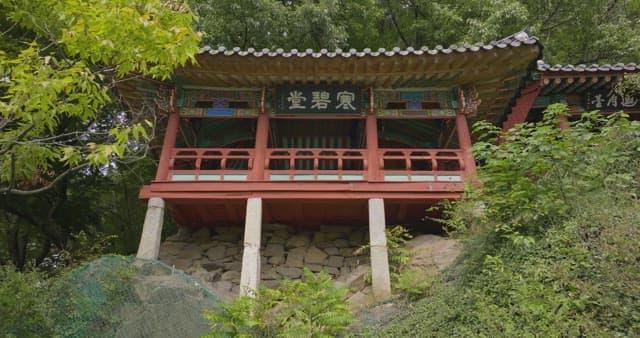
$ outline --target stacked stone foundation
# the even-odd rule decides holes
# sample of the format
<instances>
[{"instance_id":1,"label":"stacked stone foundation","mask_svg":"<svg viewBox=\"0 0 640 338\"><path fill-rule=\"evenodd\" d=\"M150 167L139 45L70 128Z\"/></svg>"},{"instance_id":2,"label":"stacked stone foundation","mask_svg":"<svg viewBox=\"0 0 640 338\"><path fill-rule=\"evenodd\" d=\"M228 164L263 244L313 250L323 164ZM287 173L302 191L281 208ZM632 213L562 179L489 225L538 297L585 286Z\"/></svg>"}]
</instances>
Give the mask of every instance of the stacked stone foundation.
<instances>
[{"instance_id":1,"label":"stacked stone foundation","mask_svg":"<svg viewBox=\"0 0 640 338\"><path fill-rule=\"evenodd\" d=\"M261 280L260 285L268 287L277 287L282 279L301 279L304 267L314 272L324 271L337 280L352 280L354 274L364 275L363 271L370 265L369 251L360 249L369 241L367 227L325 226L313 230L299 229L279 224L263 224L262 229L261 252ZM167 264L190 274L223 299L231 299L239 295L243 244L243 227L219 227L214 229L204 228L193 231L183 228L176 234L168 238L160 247L159 259Z\"/></svg>"}]
</instances>

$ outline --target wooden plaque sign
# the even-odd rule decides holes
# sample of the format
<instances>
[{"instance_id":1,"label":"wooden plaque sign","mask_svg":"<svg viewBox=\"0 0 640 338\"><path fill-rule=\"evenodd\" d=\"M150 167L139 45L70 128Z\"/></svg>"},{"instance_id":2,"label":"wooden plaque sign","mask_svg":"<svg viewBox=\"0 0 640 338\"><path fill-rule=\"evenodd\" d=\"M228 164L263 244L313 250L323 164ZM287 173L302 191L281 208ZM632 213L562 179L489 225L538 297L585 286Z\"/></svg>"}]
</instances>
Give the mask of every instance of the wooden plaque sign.
<instances>
[{"instance_id":1,"label":"wooden plaque sign","mask_svg":"<svg viewBox=\"0 0 640 338\"><path fill-rule=\"evenodd\" d=\"M621 95L615 92L615 89L606 87L604 88L587 92L585 99L585 105L587 110L612 111L636 111L640 110L640 94L636 93L629 93Z\"/></svg>"},{"instance_id":2,"label":"wooden plaque sign","mask_svg":"<svg viewBox=\"0 0 640 338\"><path fill-rule=\"evenodd\" d=\"M276 114L353 114L357 115L361 114L362 108L362 103L361 88L356 86L344 85L285 85L276 87L276 97L275 108Z\"/></svg>"}]
</instances>

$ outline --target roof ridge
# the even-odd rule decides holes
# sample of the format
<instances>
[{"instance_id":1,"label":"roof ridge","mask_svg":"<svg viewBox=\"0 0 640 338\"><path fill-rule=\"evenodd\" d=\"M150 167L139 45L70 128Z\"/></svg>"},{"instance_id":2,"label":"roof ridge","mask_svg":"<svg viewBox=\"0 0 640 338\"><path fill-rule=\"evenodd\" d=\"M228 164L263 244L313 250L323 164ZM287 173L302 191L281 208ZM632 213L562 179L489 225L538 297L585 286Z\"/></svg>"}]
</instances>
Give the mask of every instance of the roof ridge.
<instances>
[{"instance_id":1,"label":"roof ridge","mask_svg":"<svg viewBox=\"0 0 640 338\"><path fill-rule=\"evenodd\" d=\"M199 53L200 54L220 55L229 56L233 55L263 57L261 56L275 57L279 56L284 57L305 57L309 56L314 58L325 57L333 58L337 56L342 57L352 57L377 56L382 55L386 56L401 55L418 55L429 54L427 55L473 52L477 52L481 50L491 50L495 48L503 49L509 47L518 47L522 45L529 45L540 44L539 39L534 36L530 36L525 29L499 40L486 43L479 42L474 44L465 43L461 45L453 44L446 48L441 45L431 48L424 46L417 48L410 46L404 49L398 47L394 47L389 49L381 48L374 50L367 48L359 51L353 48L345 50L338 48L332 51L323 48L317 51L312 49L308 49L301 51L294 49L287 51L281 48L272 49L266 48L261 49L249 48L243 50L238 47L228 48L221 46L214 48L208 45L203 47Z\"/></svg>"}]
</instances>

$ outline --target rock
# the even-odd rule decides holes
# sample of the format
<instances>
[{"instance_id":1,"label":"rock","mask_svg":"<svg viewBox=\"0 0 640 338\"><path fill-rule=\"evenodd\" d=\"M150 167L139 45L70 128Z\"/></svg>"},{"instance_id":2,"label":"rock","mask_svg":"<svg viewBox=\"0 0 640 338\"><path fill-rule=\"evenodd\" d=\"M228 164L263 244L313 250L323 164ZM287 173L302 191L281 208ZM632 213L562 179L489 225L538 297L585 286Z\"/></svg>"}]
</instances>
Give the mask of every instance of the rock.
<instances>
[{"instance_id":1,"label":"rock","mask_svg":"<svg viewBox=\"0 0 640 338\"><path fill-rule=\"evenodd\" d=\"M337 240L333 241L335 247L340 248L344 248L349 247L349 242L345 239L339 238L341 239L335 239Z\"/></svg>"},{"instance_id":2,"label":"rock","mask_svg":"<svg viewBox=\"0 0 640 338\"><path fill-rule=\"evenodd\" d=\"M236 233L227 233L223 234L218 234L211 237L211 239L222 242L233 242L237 241L240 237L240 235Z\"/></svg>"},{"instance_id":3,"label":"rock","mask_svg":"<svg viewBox=\"0 0 640 338\"><path fill-rule=\"evenodd\" d=\"M370 267L366 266L360 266L347 274L343 274L334 282L336 286L346 287L352 290L361 290L365 288L367 279L370 274Z\"/></svg>"},{"instance_id":4,"label":"rock","mask_svg":"<svg viewBox=\"0 0 640 338\"><path fill-rule=\"evenodd\" d=\"M286 249L292 248L306 247L309 243L309 237L304 235L294 235L287 240L286 245Z\"/></svg>"},{"instance_id":5,"label":"rock","mask_svg":"<svg viewBox=\"0 0 640 338\"><path fill-rule=\"evenodd\" d=\"M329 255L338 255L339 253L339 249L334 247L328 247L330 248L325 248L324 251Z\"/></svg>"},{"instance_id":6,"label":"rock","mask_svg":"<svg viewBox=\"0 0 640 338\"><path fill-rule=\"evenodd\" d=\"M230 291L232 287L233 286L231 282L226 280L223 280L215 282L212 284L214 288L223 291Z\"/></svg>"},{"instance_id":7,"label":"rock","mask_svg":"<svg viewBox=\"0 0 640 338\"><path fill-rule=\"evenodd\" d=\"M231 270L239 272L240 271L242 266L242 262L240 261L232 261L228 263L224 263L226 271L227 270Z\"/></svg>"},{"instance_id":8,"label":"rock","mask_svg":"<svg viewBox=\"0 0 640 338\"><path fill-rule=\"evenodd\" d=\"M206 251L206 255L209 259L213 261L221 259L225 257L226 247L221 245L213 247Z\"/></svg>"},{"instance_id":9,"label":"rock","mask_svg":"<svg viewBox=\"0 0 640 338\"><path fill-rule=\"evenodd\" d=\"M223 269L224 266L222 264L215 262L206 262L201 264L202 268L208 271L212 271L220 269Z\"/></svg>"},{"instance_id":10,"label":"rock","mask_svg":"<svg viewBox=\"0 0 640 338\"><path fill-rule=\"evenodd\" d=\"M284 246L281 244L268 244L262 253L263 254L268 257L277 256L284 256Z\"/></svg>"},{"instance_id":11,"label":"rock","mask_svg":"<svg viewBox=\"0 0 640 338\"><path fill-rule=\"evenodd\" d=\"M310 271L314 272L318 272L322 271L323 266L320 264L307 264L305 267L309 269Z\"/></svg>"},{"instance_id":12,"label":"rock","mask_svg":"<svg viewBox=\"0 0 640 338\"><path fill-rule=\"evenodd\" d=\"M340 273L339 269L338 269L334 267L324 266L322 270L334 276L340 275L338 274Z\"/></svg>"},{"instance_id":13,"label":"rock","mask_svg":"<svg viewBox=\"0 0 640 338\"><path fill-rule=\"evenodd\" d=\"M276 265L280 265L284 263L285 262L285 258L283 254L282 256L277 256L269 257L268 262L271 264Z\"/></svg>"},{"instance_id":14,"label":"rock","mask_svg":"<svg viewBox=\"0 0 640 338\"><path fill-rule=\"evenodd\" d=\"M183 271L189 268L192 264L192 259L186 259L182 258L180 259L175 259L173 262L173 266L178 269L183 270Z\"/></svg>"},{"instance_id":15,"label":"rock","mask_svg":"<svg viewBox=\"0 0 640 338\"><path fill-rule=\"evenodd\" d=\"M260 285L265 287L274 289L280 286L280 280L265 280L261 282Z\"/></svg>"},{"instance_id":16,"label":"rock","mask_svg":"<svg viewBox=\"0 0 640 338\"><path fill-rule=\"evenodd\" d=\"M341 276L351 273L352 270L353 272L352 268L348 267L343 267L341 268L340 269L340 276Z\"/></svg>"},{"instance_id":17,"label":"rock","mask_svg":"<svg viewBox=\"0 0 640 338\"><path fill-rule=\"evenodd\" d=\"M361 258L364 256L357 256L353 257L347 257L343 263L343 266L353 268L358 267L356 266L361 265L365 264L363 259Z\"/></svg>"},{"instance_id":18,"label":"rock","mask_svg":"<svg viewBox=\"0 0 640 338\"><path fill-rule=\"evenodd\" d=\"M179 241L181 242L188 241L191 237L189 229L188 229L184 227L178 227L178 229L177 233L173 235L166 238L166 241L174 242L175 241Z\"/></svg>"},{"instance_id":19,"label":"rock","mask_svg":"<svg viewBox=\"0 0 640 338\"><path fill-rule=\"evenodd\" d=\"M284 238L277 236L272 236L268 241L269 244L284 244L286 242Z\"/></svg>"},{"instance_id":20,"label":"rock","mask_svg":"<svg viewBox=\"0 0 640 338\"><path fill-rule=\"evenodd\" d=\"M338 267L338 268L343 266L344 258L343 256L329 256L325 265L332 267Z\"/></svg>"},{"instance_id":21,"label":"rock","mask_svg":"<svg viewBox=\"0 0 640 338\"><path fill-rule=\"evenodd\" d=\"M281 277L277 272L275 268L265 269L261 274L261 279L264 280L277 280L281 279Z\"/></svg>"},{"instance_id":22,"label":"rock","mask_svg":"<svg viewBox=\"0 0 640 338\"><path fill-rule=\"evenodd\" d=\"M307 248L302 247L289 250L287 254L287 257L285 265L288 267L302 268L304 265L303 260L305 255L306 249Z\"/></svg>"},{"instance_id":23,"label":"rock","mask_svg":"<svg viewBox=\"0 0 640 338\"><path fill-rule=\"evenodd\" d=\"M276 268L276 270L280 275L293 279L301 278L303 270L299 268L297 268L280 266Z\"/></svg>"},{"instance_id":24,"label":"rock","mask_svg":"<svg viewBox=\"0 0 640 338\"><path fill-rule=\"evenodd\" d=\"M288 230L277 230L272 233L272 236L281 238L286 239L290 237L290 234Z\"/></svg>"},{"instance_id":25,"label":"rock","mask_svg":"<svg viewBox=\"0 0 640 338\"><path fill-rule=\"evenodd\" d=\"M349 304L349 308L353 311L357 311L362 309L374 303L374 300L368 295L362 292L357 292L351 296L346 300Z\"/></svg>"},{"instance_id":26,"label":"rock","mask_svg":"<svg viewBox=\"0 0 640 338\"><path fill-rule=\"evenodd\" d=\"M334 243L329 241L324 241L326 242L314 243L318 248L319 248L323 249L331 247L335 247Z\"/></svg>"},{"instance_id":27,"label":"rock","mask_svg":"<svg viewBox=\"0 0 640 338\"><path fill-rule=\"evenodd\" d=\"M304 258L304 262L307 264L322 264L328 255L323 251L319 249L314 246L310 246L307 250L306 254Z\"/></svg>"},{"instance_id":28,"label":"rock","mask_svg":"<svg viewBox=\"0 0 640 338\"><path fill-rule=\"evenodd\" d=\"M453 263L460 253L460 246L458 241L453 239L432 235L419 235L406 242L406 247L410 250L411 258L408 267L433 269L435 267L437 271L441 271Z\"/></svg>"},{"instance_id":29,"label":"rock","mask_svg":"<svg viewBox=\"0 0 640 338\"><path fill-rule=\"evenodd\" d=\"M338 232L328 232L323 234L325 235L323 236L325 241L331 241L342 238L344 239L346 235L344 233Z\"/></svg>"},{"instance_id":30,"label":"rock","mask_svg":"<svg viewBox=\"0 0 640 338\"><path fill-rule=\"evenodd\" d=\"M356 249L357 248L352 248L348 247L350 248L341 248L339 251L341 256L348 257L354 256L354 252Z\"/></svg>"},{"instance_id":31,"label":"rock","mask_svg":"<svg viewBox=\"0 0 640 338\"><path fill-rule=\"evenodd\" d=\"M229 248L228 246L225 252L225 256L233 256L239 253L240 250L239 247L235 246L230 246Z\"/></svg>"},{"instance_id":32,"label":"rock","mask_svg":"<svg viewBox=\"0 0 640 338\"><path fill-rule=\"evenodd\" d=\"M210 238L210 234L211 236L210 229L205 227L197 230L191 234L191 238L195 240L196 239L202 239L206 238L208 241Z\"/></svg>"},{"instance_id":33,"label":"rock","mask_svg":"<svg viewBox=\"0 0 640 338\"><path fill-rule=\"evenodd\" d=\"M238 271L232 271L234 270L230 271L227 271L222 274L220 279L224 281L230 281L239 280L241 275L242 274Z\"/></svg>"},{"instance_id":34,"label":"rock","mask_svg":"<svg viewBox=\"0 0 640 338\"><path fill-rule=\"evenodd\" d=\"M160 252L165 252L171 255L177 255L189 244L177 242L166 242L161 245Z\"/></svg>"},{"instance_id":35,"label":"rock","mask_svg":"<svg viewBox=\"0 0 640 338\"><path fill-rule=\"evenodd\" d=\"M179 258L192 259L198 259L202 257L202 253L198 247L198 246L194 245L190 245L182 250L179 254L178 256Z\"/></svg>"}]
</instances>

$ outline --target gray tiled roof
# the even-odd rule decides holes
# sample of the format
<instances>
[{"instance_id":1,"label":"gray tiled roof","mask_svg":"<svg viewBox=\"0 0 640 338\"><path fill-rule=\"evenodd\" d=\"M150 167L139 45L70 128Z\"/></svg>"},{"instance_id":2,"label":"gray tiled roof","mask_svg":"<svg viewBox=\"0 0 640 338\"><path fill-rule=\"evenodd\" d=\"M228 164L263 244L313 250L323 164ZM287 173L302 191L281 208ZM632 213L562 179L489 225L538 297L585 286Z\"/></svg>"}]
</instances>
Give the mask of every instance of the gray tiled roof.
<instances>
[{"instance_id":1,"label":"gray tiled roof","mask_svg":"<svg viewBox=\"0 0 640 338\"><path fill-rule=\"evenodd\" d=\"M553 66L545 63L540 59L537 63L537 67L538 71L545 72L595 72L618 71L640 71L640 66L635 63L631 63L625 64L621 63L617 63L613 65L609 64L605 64L601 65L595 64L587 65L583 64L575 65L567 64L569 65L562 65L558 64Z\"/></svg>"},{"instance_id":2,"label":"gray tiled roof","mask_svg":"<svg viewBox=\"0 0 640 338\"><path fill-rule=\"evenodd\" d=\"M346 58L353 57L380 56L407 55L429 55L471 52L477 52L483 50L491 50L495 48L503 49L510 47L517 47L523 45L531 45L539 43L538 39L522 31L497 41L493 41L486 44L482 43L458 45L452 45L446 48L439 45L432 49L428 47L416 48L410 47L403 49L396 47L388 50L381 48L377 50L373 50L366 48L360 52L354 49L345 50L337 49L334 51L330 51L323 49L316 51L309 49L302 51L295 49L288 51L279 48L275 50L263 49L258 50L251 48L244 50L238 47L230 49L223 47L214 48L207 46L202 49L199 54L223 55L228 56L232 55L261 57L265 56L272 57L304 57L309 56L314 58L327 57L331 58L336 57L341 57Z\"/></svg>"}]
</instances>

